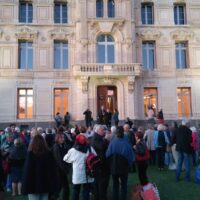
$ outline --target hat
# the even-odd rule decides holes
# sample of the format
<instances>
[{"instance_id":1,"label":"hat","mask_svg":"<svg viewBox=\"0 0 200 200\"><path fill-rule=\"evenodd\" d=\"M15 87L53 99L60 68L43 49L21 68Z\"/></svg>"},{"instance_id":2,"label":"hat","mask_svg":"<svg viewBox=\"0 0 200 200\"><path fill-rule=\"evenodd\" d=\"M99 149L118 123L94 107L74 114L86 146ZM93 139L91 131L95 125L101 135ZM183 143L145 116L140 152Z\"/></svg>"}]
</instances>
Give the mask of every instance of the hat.
<instances>
[{"instance_id":1,"label":"hat","mask_svg":"<svg viewBox=\"0 0 200 200\"><path fill-rule=\"evenodd\" d=\"M87 139L84 135L80 134L76 136L75 143L77 144L81 144L82 145L87 144Z\"/></svg>"}]
</instances>

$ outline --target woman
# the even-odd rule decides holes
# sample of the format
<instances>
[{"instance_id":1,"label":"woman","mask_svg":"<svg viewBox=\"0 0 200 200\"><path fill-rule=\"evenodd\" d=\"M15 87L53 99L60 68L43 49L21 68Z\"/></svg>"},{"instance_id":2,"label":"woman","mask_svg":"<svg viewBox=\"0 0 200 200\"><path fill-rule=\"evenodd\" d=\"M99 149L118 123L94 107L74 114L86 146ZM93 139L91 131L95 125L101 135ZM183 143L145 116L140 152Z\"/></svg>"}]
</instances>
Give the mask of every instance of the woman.
<instances>
[{"instance_id":1,"label":"woman","mask_svg":"<svg viewBox=\"0 0 200 200\"><path fill-rule=\"evenodd\" d=\"M12 196L19 195L21 195L21 187L23 168L27 152L27 150L25 146L20 138L14 140L14 146L11 150L10 154L8 158L9 165L10 167L10 171L12 186Z\"/></svg>"},{"instance_id":2,"label":"woman","mask_svg":"<svg viewBox=\"0 0 200 200\"><path fill-rule=\"evenodd\" d=\"M72 163L73 169L72 178L73 188L73 192L72 199L75 200L79 200L79 196L81 188L82 186L82 200L89 200L89 195L91 184L93 181L94 183L94 179L87 176L86 175L86 166L85 162L86 158L89 153L89 148L91 148L91 152L96 154L96 153L93 148L88 146L87 143L87 139L84 135L80 134L78 136L77 134L75 141L75 145L70 149L66 155L65 155L63 160L68 163Z\"/></svg>"},{"instance_id":3,"label":"woman","mask_svg":"<svg viewBox=\"0 0 200 200\"><path fill-rule=\"evenodd\" d=\"M119 121L119 113L117 109L115 107L114 112L112 116L112 125L116 126L117 128Z\"/></svg>"},{"instance_id":4,"label":"woman","mask_svg":"<svg viewBox=\"0 0 200 200\"><path fill-rule=\"evenodd\" d=\"M26 159L24 167L22 183L22 190L23 194L28 194L28 199L31 200L48 200L48 194L57 191L57 185L58 185L57 181L56 168L55 161L52 154L48 148L46 143L44 139L41 135L37 134L32 138L32 140L28 149L28 153Z\"/></svg>"},{"instance_id":5,"label":"woman","mask_svg":"<svg viewBox=\"0 0 200 200\"><path fill-rule=\"evenodd\" d=\"M62 199L64 200L68 200L69 198L70 191L69 187L68 174L69 170L69 166L65 161L64 163L63 158L67 153L68 151L71 147L71 145L67 145L65 142L65 135L60 133L57 133L55 137L55 144L53 147L53 154L56 161L58 174L60 176L58 177L59 183L59 192L62 188Z\"/></svg>"}]
</instances>

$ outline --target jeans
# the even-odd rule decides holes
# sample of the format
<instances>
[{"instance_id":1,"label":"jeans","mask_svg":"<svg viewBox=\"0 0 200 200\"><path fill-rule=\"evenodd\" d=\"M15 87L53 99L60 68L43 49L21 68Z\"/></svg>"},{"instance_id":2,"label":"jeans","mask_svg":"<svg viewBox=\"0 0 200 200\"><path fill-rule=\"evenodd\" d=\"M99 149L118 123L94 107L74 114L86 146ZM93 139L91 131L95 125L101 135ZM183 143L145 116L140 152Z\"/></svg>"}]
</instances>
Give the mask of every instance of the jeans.
<instances>
[{"instance_id":1,"label":"jeans","mask_svg":"<svg viewBox=\"0 0 200 200\"><path fill-rule=\"evenodd\" d=\"M148 166L147 161L139 161L137 162L138 170L138 174L141 186L142 185L146 185L148 182L147 174L147 170Z\"/></svg>"},{"instance_id":2,"label":"jeans","mask_svg":"<svg viewBox=\"0 0 200 200\"><path fill-rule=\"evenodd\" d=\"M90 183L86 183L84 184L74 184L73 187L73 193L72 200L79 200L79 196L81 188L82 185L82 198L80 199L85 200L89 200L90 198L89 199L90 188L91 184Z\"/></svg>"},{"instance_id":3,"label":"jeans","mask_svg":"<svg viewBox=\"0 0 200 200\"><path fill-rule=\"evenodd\" d=\"M113 183L113 194L112 199L115 200L126 200L127 192L127 186L128 174L123 174L119 175L112 175ZM120 183L120 199L119 196L119 181Z\"/></svg>"},{"instance_id":4,"label":"jeans","mask_svg":"<svg viewBox=\"0 0 200 200\"><path fill-rule=\"evenodd\" d=\"M164 164L165 154L165 148L163 147L159 147L156 149L157 153L158 164L158 168L161 168L159 169L164 168Z\"/></svg>"},{"instance_id":5,"label":"jeans","mask_svg":"<svg viewBox=\"0 0 200 200\"><path fill-rule=\"evenodd\" d=\"M31 200L48 200L48 194L46 193L42 194L28 194L28 199Z\"/></svg>"},{"instance_id":6,"label":"jeans","mask_svg":"<svg viewBox=\"0 0 200 200\"><path fill-rule=\"evenodd\" d=\"M176 178L177 182L179 180L182 168L183 161L184 161L185 167L185 179L188 181L190 181L190 176L191 160L191 155L183 152L178 152L178 162L176 172Z\"/></svg>"}]
</instances>

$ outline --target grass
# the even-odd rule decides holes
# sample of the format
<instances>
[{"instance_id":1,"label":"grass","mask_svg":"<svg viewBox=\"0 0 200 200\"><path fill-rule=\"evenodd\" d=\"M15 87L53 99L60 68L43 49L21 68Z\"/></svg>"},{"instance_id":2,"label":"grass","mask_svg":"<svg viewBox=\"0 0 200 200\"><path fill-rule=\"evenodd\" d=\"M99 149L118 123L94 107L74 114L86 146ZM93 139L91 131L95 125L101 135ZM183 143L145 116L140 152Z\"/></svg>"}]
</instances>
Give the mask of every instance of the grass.
<instances>
[{"instance_id":1,"label":"grass","mask_svg":"<svg viewBox=\"0 0 200 200\"><path fill-rule=\"evenodd\" d=\"M155 183L159 189L161 200L199 200L200 198L200 185L194 183L194 169L192 172L192 181L190 182L185 182L184 179L184 171L182 174L182 178L179 183L175 182L175 173L176 172L167 170L159 172L156 167L150 167L148 170L148 176L150 181ZM130 174L128 184L128 196L127 200L130 200L131 189L133 185L139 183L137 173L133 173L135 174ZM25 196L17 197L12 197L8 194L7 193L6 200L27 200L29 199ZM110 187L108 196L110 197L111 200L111 189ZM110 186L112 182L113 181L110 181Z\"/></svg>"}]
</instances>

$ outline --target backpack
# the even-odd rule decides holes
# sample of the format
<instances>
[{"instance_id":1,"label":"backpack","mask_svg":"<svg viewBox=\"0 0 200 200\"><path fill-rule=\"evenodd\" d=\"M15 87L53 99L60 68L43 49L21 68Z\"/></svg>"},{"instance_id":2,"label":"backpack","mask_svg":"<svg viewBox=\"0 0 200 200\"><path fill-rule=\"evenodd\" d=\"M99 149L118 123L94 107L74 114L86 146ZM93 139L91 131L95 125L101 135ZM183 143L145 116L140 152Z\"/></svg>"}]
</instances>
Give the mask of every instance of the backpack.
<instances>
[{"instance_id":1,"label":"backpack","mask_svg":"<svg viewBox=\"0 0 200 200\"><path fill-rule=\"evenodd\" d=\"M141 193L140 193L143 200L160 200L159 192L155 184L149 183L148 184L146 187L146 188L145 190L143 186L143 189L141 191Z\"/></svg>"},{"instance_id":2,"label":"backpack","mask_svg":"<svg viewBox=\"0 0 200 200\"><path fill-rule=\"evenodd\" d=\"M100 160L98 156L96 154L92 153L91 148L90 146L89 148L89 153L86 158L86 176L93 177L95 177L98 169L100 165Z\"/></svg>"}]
</instances>

